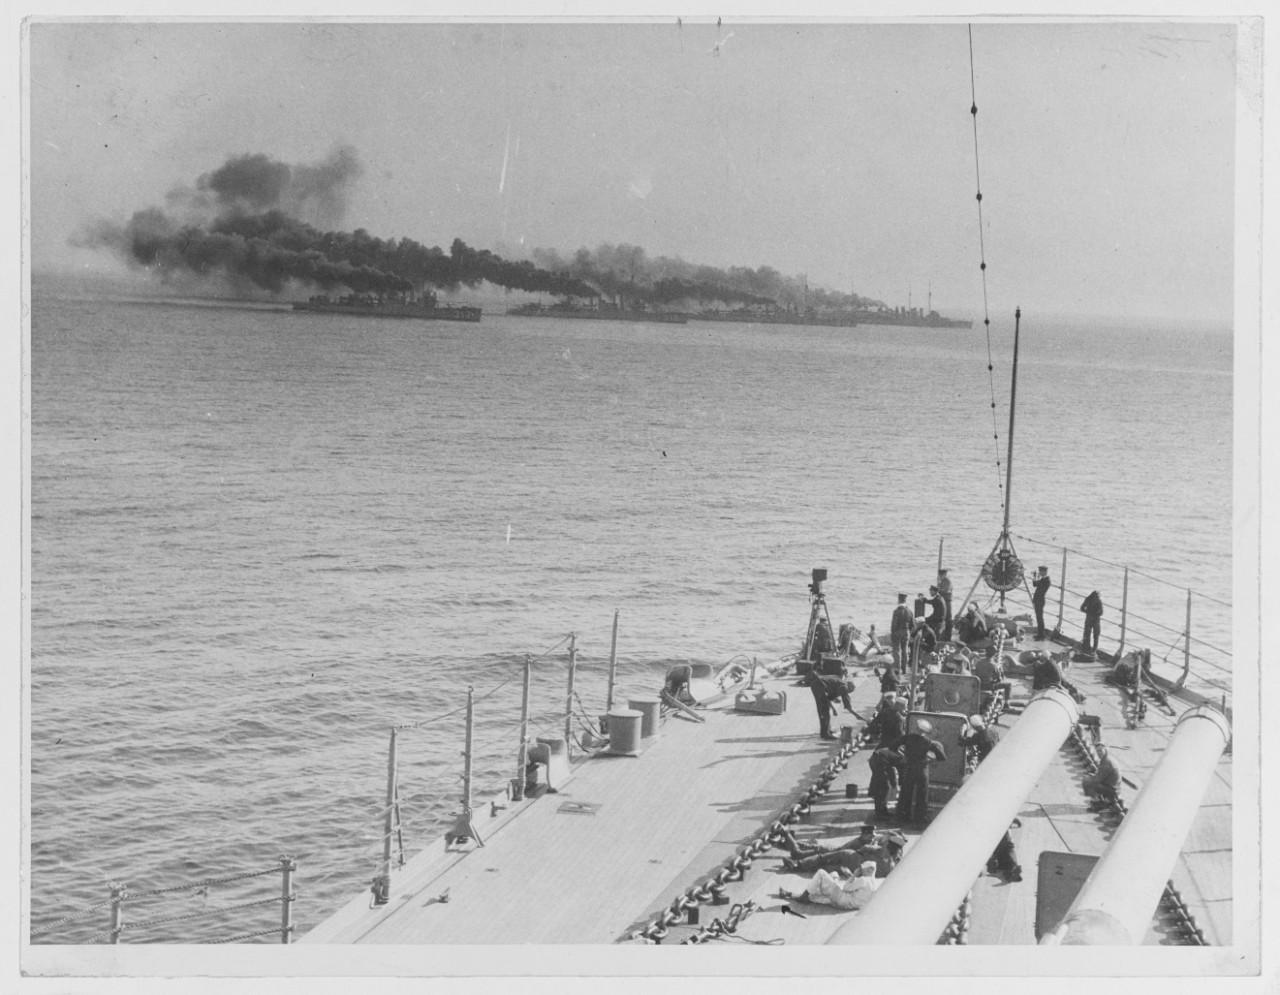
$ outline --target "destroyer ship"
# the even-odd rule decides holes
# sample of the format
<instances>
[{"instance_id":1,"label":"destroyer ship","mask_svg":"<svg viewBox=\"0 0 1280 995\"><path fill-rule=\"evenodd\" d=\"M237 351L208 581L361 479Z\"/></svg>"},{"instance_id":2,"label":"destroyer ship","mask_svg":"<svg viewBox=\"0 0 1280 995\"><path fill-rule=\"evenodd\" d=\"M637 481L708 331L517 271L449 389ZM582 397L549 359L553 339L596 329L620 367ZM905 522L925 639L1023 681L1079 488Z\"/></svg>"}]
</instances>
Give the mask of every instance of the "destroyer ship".
<instances>
[{"instance_id":1,"label":"destroyer ship","mask_svg":"<svg viewBox=\"0 0 1280 995\"><path fill-rule=\"evenodd\" d=\"M686 324L689 316L685 313L656 310L643 307L626 308L615 304L603 303L584 305L562 302L545 305L539 302L532 302L511 308L506 313L512 316L558 318L584 320L606 320L650 323Z\"/></svg>"},{"instance_id":2,"label":"destroyer ship","mask_svg":"<svg viewBox=\"0 0 1280 995\"><path fill-rule=\"evenodd\" d=\"M479 322L482 314L481 307L439 304L434 293L427 292L416 295L404 294L378 295L356 293L335 298L324 295L313 295L306 301L292 301L292 310L376 318L409 319L467 322Z\"/></svg>"}]
</instances>

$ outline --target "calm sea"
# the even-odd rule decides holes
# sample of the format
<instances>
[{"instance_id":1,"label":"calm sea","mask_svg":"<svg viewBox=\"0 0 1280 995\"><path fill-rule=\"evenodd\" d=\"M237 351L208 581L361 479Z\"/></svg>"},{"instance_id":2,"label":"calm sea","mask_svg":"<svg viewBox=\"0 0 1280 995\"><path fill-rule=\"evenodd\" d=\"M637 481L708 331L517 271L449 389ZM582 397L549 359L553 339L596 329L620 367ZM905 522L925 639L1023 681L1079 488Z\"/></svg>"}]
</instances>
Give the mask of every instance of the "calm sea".
<instances>
[{"instance_id":1,"label":"calm sea","mask_svg":"<svg viewBox=\"0 0 1280 995\"><path fill-rule=\"evenodd\" d=\"M566 634L577 632L579 693L587 715L601 711L615 609L621 693L653 690L673 660L721 664L738 653L770 659L797 649L807 619L809 570L826 566L832 617L885 629L896 592L924 590L942 553L961 599L1000 532L1013 319L995 320L992 375L983 332L880 327L848 329L694 323L672 326L486 316L480 325L379 321L202 303L90 299L36 289L31 330L30 906L35 929L108 899L110 880L166 893L129 903L125 922L167 920L125 936L126 942L220 939L270 928L280 913L271 906L208 919L173 918L280 892L272 875L196 890L199 881L272 869L282 853L299 859L297 918L302 931L368 885L380 859L389 727L411 723L399 736L405 848L411 854L441 834L457 808L466 688L477 691L477 787L490 794L514 774L521 663L533 656L536 726L550 732L565 704ZM1230 333L1054 323L1023 316L1011 514L1015 543L1027 565L1049 564L1056 582L1069 547L1065 628L1079 631L1079 598L1096 586L1109 603L1104 639L1115 639L1125 564L1132 565L1128 606L1157 660L1181 667L1187 591L1193 587L1193 648L1210 680L1229 683L1231 620L1232 339ZM105 908L34 938L84 943L109 926Z\"/></svg>"}]
</instances>

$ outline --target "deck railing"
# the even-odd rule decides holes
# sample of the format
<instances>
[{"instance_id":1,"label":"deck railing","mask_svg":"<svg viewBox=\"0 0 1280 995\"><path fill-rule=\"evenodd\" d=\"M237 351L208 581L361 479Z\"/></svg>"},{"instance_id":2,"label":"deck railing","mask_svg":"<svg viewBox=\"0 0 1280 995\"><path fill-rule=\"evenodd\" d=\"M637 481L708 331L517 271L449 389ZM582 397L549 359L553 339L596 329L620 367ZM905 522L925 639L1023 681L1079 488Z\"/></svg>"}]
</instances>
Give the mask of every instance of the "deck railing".
<instances>
[{"instance_id":1,"label":"deck railing","mask_svg":"<svg viewBox=\"0 0 1280 995\"><path fill-rule=\"evenodd\" d=\"M1162 669L1173 686L1184 688L1192 678L1196 689L1208 694L1231 695L1232 651L1219 641L1229 642L1231 603L1207 594L1184 588L1134 568L1022 536L1015 536L1019 541L1050 549L1055 554L1036 558L1058 568L1045 609L1046 630L1050 630L1062 641L1079 643L1083 636L1084 616L1078 605L1095 589L1103 596L1104 613L1100 628L1100 650L1117 657L1139 646L1151 650L1153 666ZM1029 586L1031 567L1023 587L1005 594L1006 609L1013 613L1035 616ZM1110 592L1120 591L1118 603ZM956 605L954 609L958 616L964 606ZM1210 634L1216 631L1223 634L1221 639Z\"/></svg>"},{"instance_id":2,"label":"deck railing","mask_svg":"<svg viewBox=\"0 0 1280 995\"><path fill-rule=\"evenodd\" d=\"M280 904L280 920L278 926L202 941L215 944L236 942L273 935L283 944L290 944L294 932L293 907L296 897L293 887L293 875L297 868L294 858L286 855L279 858L277 867L218 878L209 878L170 887L135 891L122 882L110 882L110 899L94 906L31 929L31 936L60 935L71 926L109 907L109 928L75 942L119 944L126 934L142 936L147 931L173 923L220 919L230 913ZM280 894L269 897L216 905L209 904L209 899L217 889L243 881L279 873L281 880ZM141 920L126 918L126 908L148 899L168 902L170 911ZM175 902L183 902L184 908L173 908Z\"/></svg>"}]
</instances>

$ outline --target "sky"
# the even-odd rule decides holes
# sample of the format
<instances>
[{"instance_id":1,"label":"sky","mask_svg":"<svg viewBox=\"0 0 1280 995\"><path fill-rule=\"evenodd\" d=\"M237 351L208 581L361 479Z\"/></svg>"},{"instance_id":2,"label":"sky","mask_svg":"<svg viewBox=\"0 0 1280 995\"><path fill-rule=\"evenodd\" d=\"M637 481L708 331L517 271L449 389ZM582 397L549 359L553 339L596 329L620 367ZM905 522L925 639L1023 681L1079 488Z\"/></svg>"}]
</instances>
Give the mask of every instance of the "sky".
<instances>
[{"instance_id":1,"label":"sky","mask_svg":"<svg viewBox=\"0 0 1280 995\"><path fill-rule=\"evenodd\" d=\"M238 155L261 153L290 164L312 164L349 145L362 166L338 227L448 247L454 238L512 257L538 246L561 251L623 243L715 267L767 265L834 290L970 316L984 312L972 99L976 95L988 305L992 309L1230 322L1232 315L1237 109L1235 24L1202 20L982 22L970 25L960 20L856 23L670 17L643 22L283 23L37 21L29 36L31 262L35 271L119 269L111 253L75 244L96 221L120 223Z\"/></svg>"}]
</instances>

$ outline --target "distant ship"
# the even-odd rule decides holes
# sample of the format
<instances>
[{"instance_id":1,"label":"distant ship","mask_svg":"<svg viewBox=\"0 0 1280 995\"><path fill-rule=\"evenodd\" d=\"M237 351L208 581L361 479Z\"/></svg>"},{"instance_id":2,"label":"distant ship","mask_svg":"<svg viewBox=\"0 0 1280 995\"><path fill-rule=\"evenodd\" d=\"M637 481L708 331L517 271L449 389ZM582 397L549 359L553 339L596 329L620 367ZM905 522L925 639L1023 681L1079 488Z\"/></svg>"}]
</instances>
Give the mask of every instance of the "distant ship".
<instances>
[{"instance_id":1,"label":"distant ship","mask_svg":"<svg viewBox=\"0 0 1280 995\"><path fill-rule=\"evenodd\" d=\"M534 302L511 308L506 313L510 315L595 320L609 320L679 324L686 324L690 315L678 312L659 311L640 308L624 308L614 304L582 305L560 302L549 305Z\"/></svg>"},{"instance_id":2,"label":"distant ship","mask_svg":"<svg viewBox=\"0 0 1280 995\"><path fill-rule=\"evenodd\" d=\"M856 313L845 311L820 311L816 310L796 311L779 308L763 309L745 307L731 310L706 309L693 316L694 320L703 321L841 327L855 327L859 322Z\"/></svg>"},{"instance_id":3,"label":"distant ship","mask_svg":"<svg viewBox=\"0 0 1280 995\"><path fill-rule=\"evenodd\" d=\"M872 310L860 310L856 312L859 322L865 324L910 326L940 328L972 328L973 322L969 320L945 318L934 310L925 311L919 308L899 308L892 309Z\"/></svg>"},{"instance_id":4,"label":"distant ship","mask_svg":"<svg viewBox=\"0 0 1280 995\"><path fill-rule=\"evenodd\" d=\"M417 296L401 295L378 296L369 294L353 294L332 299L327 295L314 295L306 301L293 301L293 310L382 318L403 318L468 322L480 322L482 308L471 306L438 305L435 293L428 292Z\"/></svg>"}]
</instances>

